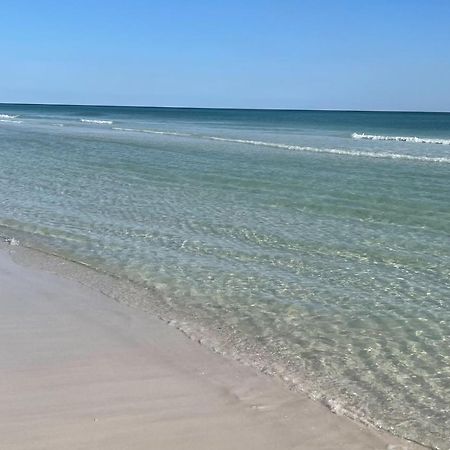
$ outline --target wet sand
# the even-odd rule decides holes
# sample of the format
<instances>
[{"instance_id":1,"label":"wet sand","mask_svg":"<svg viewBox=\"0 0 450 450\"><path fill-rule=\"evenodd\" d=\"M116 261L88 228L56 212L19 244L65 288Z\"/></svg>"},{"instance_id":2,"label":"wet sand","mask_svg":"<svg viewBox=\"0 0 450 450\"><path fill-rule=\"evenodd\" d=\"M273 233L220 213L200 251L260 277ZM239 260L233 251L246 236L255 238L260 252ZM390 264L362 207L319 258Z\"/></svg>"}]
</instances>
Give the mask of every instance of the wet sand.
<instances>
[{"instance_id":1,"label":"wet sand","mask_svg":"<svg viewBox=\"0 0 450 450\"><path fill-rule=\"evenodd\" d=\"M237 450L318 449L414 449L419 447L337 415L301 394L289 391L280 381L214 353L157 318L112 300L100 292L57 274L16 263L9 254L14 247L0 249L0 450L33 449L109 449Z\"/></svg>"}]
</instances>

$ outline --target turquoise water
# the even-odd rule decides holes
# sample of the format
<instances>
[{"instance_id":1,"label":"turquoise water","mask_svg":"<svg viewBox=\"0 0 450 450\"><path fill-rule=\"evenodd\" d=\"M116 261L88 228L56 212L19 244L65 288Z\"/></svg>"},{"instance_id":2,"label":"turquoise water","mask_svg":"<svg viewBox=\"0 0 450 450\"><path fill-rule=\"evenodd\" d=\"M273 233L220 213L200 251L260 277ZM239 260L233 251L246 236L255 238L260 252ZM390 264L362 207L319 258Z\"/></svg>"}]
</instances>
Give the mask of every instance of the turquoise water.
<instances>
[{"instance_id":1,"label":"turquoise water","mask_svg":"<svg viewBox=\"0 0 450 450\"><path fill-rule=\"evenodd\" d=\"M400 113L276 111L0 105L0 234L23 240L38 248L52 248L56 253L154 288L167 309L205 332L216 332L224 344L233 342L240 357L284 378L335 410L380 426L395 433L437 448L450 448L450 113Z\"/></svg>"}]
</instances>

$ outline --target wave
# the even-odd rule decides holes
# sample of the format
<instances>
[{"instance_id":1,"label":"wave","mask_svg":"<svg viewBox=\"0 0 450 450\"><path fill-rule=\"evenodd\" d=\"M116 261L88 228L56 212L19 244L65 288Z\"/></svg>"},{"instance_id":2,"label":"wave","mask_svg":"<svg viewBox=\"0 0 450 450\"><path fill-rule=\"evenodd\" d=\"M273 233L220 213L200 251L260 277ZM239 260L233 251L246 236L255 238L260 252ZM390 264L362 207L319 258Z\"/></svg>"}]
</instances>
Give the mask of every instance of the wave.
<instances>
[{"instance_id":1,"label":"wave","mask_svg":"<svg viewBox=\"0 0 450 450\"><path fill-rule=\"evenodd\" d=\"M131 132L136 132L154 134L164 135L181 136L192 136L191 134L185 133L174 132L166 131L155 130L145 129L122 128L120 127L112 127L113 130Z\"/></svg>"},{"instance_id":2,"label":"wave","mask_svg":"<svg viewBox=\"0 0 450 450\"><path fill-rule=\"evenodd\" d=\"M79 120L84 123L95 124L109 124L109 125L113 124L113 121L109 120L88 119L83 119L83 118Z\"/></svg>"},{"instance_id":3,"label":"wave","mask_svg":"<svg viewBox=\"0 0 450 450\"><path fill-rule=\"evenodd\" d=\"M206 136L175 132L155 130L116 127L112 127L113 130L129 132L134 132L176 136L194 136L201 139L243 144L298 151L339 155L347 156L405 160L438 163L450 163L450 157L435 157L424 155L416 155L393 153L352 150L328 148L320 148L279 143L268 142L255 140L239 139L226 138L214 136Z\"/></svg>"},{"instance_id":4,"label":"wave","mask_svg":"<svg viewBox=\"0 0 450 450\"><path fill-rule=\"evenodd\" d=\"M23 122L24 121L19 120L7 119L0 118L0 122L7 123L15 123L19 124Z\"/></svg>"},{"instance_id":5,"label":"wave","mask_svg":"<svg viewBox=\"0 0 450 450\"><path fill-rule=\"evenodd\" d=\"M369 140L392 141L418 143L433 144L450 145L450 139L430 138L422 138L410 136L395 136L373 135L369 135L364 133L360 134L356 132L352 134L352 138L359 140L364 139Z\"/></svg>"},{"instance_id":6,"label":"wave","mask_svg":"<svg viewBox=\"0 0 450 450\"><path fill-rule=\"evenodd\" d=\"M386 159L396 159L416 161L440 163L450 163L450 157L434 157L423 155L416 155L392 153L351 150L327 148L321 148L275 143L260 141L241 139L233 139L209 136L208 139L219 141L231 142L268 147L307 152L331 154L361 157L379 158Z\"/></svg>"},{"instance_id":7,"label":"wave","mask_svg":"<svg viewBox=\"0 0 450 450\"><path fill-rule=\"evenodd\" d=\"M4 113L0 114L0 122L7 123L15 123L19 124L22 123L22 120L14 120L18 117L20 116L16 115L2 114Z\"/></svg>"}]
</instances>

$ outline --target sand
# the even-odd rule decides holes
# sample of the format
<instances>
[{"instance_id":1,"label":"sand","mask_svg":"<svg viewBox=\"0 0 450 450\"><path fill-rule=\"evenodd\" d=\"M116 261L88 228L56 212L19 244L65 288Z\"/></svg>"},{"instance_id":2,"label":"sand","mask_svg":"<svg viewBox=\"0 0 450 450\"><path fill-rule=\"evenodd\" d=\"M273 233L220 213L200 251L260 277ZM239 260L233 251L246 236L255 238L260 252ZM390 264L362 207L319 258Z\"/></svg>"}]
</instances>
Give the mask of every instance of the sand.
<instances>
[{"instance_id":1,"label":"sand","mask_svg":"<svg viewBox=\"0 0 450 450\"><path fill-rule=\"evenodd\" d=\"M15 262L9 253L13 250L0 249L0 450L31 449L106 449L110 450L139 449L233 450L320 449L411 449L419 447L380 431L368 428L331 412L304 395L290 391L279 381L212 352L155 317L112 300L101 293L65 277Z\"/></svg>"}]
</instances>

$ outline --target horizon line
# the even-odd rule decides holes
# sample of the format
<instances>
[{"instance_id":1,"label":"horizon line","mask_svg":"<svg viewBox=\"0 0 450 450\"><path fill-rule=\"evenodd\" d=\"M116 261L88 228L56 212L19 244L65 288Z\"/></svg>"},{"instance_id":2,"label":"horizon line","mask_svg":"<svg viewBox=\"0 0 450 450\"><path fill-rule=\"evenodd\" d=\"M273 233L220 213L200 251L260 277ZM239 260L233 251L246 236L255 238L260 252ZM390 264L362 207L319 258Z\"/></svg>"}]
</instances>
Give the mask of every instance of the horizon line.
<instances>
[{"instance_id":1,"label":"horizon line","mask_svg":"<svg viewBox=\"0 0 450 450\"><path fill-rule=\"evenodd\" d=\"M103 104L73 103L34 103L12 102L0 102L0 105L36 106L65 106L96 107L135 108L172 109L192 109L227 110L260 111L288 111L331 112L375 112L398 113L442 113L446 114L450 113L450 110L441 110L437 111L425 110L416 110L376 109L372 110L368 109L350 109L328 108L268 108L246 107L221 107L183 106L168 106L142 105L122 104Z\"/></svg>"}]
</instances>

